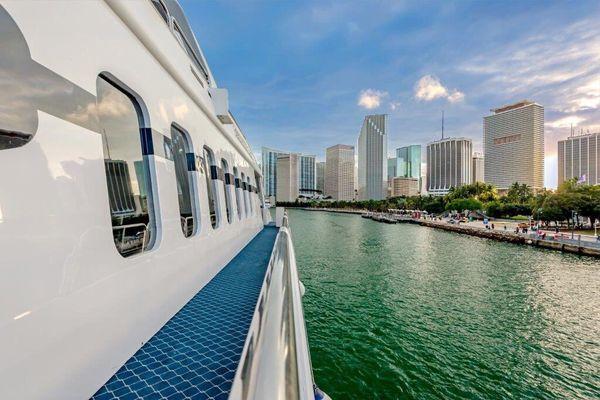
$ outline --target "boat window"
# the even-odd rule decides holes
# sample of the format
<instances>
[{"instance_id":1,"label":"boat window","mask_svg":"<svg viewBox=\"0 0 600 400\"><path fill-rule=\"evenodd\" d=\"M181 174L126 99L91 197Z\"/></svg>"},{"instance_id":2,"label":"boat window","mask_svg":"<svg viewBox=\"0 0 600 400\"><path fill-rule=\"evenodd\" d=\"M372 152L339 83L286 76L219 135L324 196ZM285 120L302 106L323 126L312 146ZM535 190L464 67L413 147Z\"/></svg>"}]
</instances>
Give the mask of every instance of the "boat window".
<instances>
[{"instance_id":1,"label":"boat window","mask_svg":"<svg viewBox=\"0 0 600 400\"><path fill-rule=\"evenodd\" d=\"M207 191L211 224L214 229L219 225L218 211L216 197L216 182L217 178L216 173L216 166L214 162L214 157L212 151L208 147L204 147L204 151L203 164L207 187Z\"/></svg>"},{"instance_id":2,"label":"boat window","mask_svg":"<svg viewBox=\"0 0 600 400\"><path fill-rule=\"evenodd\" d=\"M153 5L168 26L168 23L169 19L167 10L165 6L161 0L151 0Z\"/></svg>"},{"instance_id":3,"label":"boat window","mask_svg":"<svg viewBox=\"0 0 600 400\"><path fill-rule=\"evenodd\" d=\"M226 210L227 220L230 224L232 219L231 216L231 199L230 188L233 184L229 170L227 162L225 159L222 159L222 169L225 176L224 186L225 198Z\"/></svg>"},{"instance_id":4,"label":"boat window","mask_svg":"<svg viewBox=\"0 0 600 400\"><path fill-rule=\"evenodd\" d=\"M244 208L246 218L250 216L250 214L248 200L248 195L246 177L244 173L242 171L241 176L241 186L243 190L242 192L243 196Z\"/></svg>"},{"instance_id":5,"label":"boat window","mask_svg":"<svg viewBox=\"0 0 600 400\"><path fill-rule=\"evenodd\" d=\"M264 200L262 194L262 181L260 175L255 171L256 192L258 199L259 208L264 208Z\"/></svg>"},{"instance_id":6,"label":"boat window","mask_svg":"<svg viewBox=\"0 0 600 400\"><path fill-rule=\"evenodd\" d=\"M191 153L191 147L186 133L173 125L171 128L171 141L173 158L175 169L180 216L182 230L185 237L189 237L194 234L196 226L194 192L193 177L193 173L188 166L188 153Z\"/></svg>"},{"instance_id":7,"label":"boat window","mask_svg":"<svg viewBox=\"0 0 600 400\"><path fill-rule=\"evenodd\" d=\"M249 204L250 213L254 216L255 212L253 205L253 195L251 182L251 178L249 176L245 179L247 179L247 189Z\"/></svg>"},{"instance_id":8,"label":"boat window","mask_svg":"<svg viewBox=\"0 0 600 400\"><path fill-rule=\"evenodd\" d=\"M134 97L103 76L98 76L97 81L97 90L98 112L102 138L105 167L114 243L120 254L125 257L147 250L152 242L153 228L151 198L151 180L148 160L143 154L141 138L144 132L141 126L143 119L139 105Z\"/></svg>"},{"instance_id":9,"label":"boat window","mask_svg":"<svg viewBox=\"0 0 600 400\"><path fill-rule=\"evenodd\" d=\"M237 210L238 214L238 217L241 221L242 217L242 204L243 200L241 198L242 194L241 187L238 170L237 167L233 167L234 183L234 187L236 203Z\"/></svg>"}]
</instances>

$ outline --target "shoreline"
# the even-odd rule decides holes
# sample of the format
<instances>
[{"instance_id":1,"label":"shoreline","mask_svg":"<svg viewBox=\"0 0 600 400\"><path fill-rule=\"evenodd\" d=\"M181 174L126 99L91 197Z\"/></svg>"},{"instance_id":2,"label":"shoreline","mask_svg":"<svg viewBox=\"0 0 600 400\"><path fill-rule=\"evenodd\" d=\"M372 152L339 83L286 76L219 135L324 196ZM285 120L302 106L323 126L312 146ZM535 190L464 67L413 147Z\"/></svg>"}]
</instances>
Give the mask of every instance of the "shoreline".
<instances>
[{"instance_id":1,"label":"shoreline","mask_svg":"<svg viewBox=\"0 0 600 400\"><path fill-rule=\"evenodd\" d=\"M568 253L588 256L600 258L600 248L595 248L545 239L538 239L519 235L512 232L492 230L463 226L450 224L428 220L424 220L406 219L398 223L410 223L432 228L494 240L498 241L531 246ZM297 207L288 207L292 209L299 209L307 211L312 211L329 212L345 214L362 215L365 210L349 209L321 208Z\"/></svg>"}]
</instances>

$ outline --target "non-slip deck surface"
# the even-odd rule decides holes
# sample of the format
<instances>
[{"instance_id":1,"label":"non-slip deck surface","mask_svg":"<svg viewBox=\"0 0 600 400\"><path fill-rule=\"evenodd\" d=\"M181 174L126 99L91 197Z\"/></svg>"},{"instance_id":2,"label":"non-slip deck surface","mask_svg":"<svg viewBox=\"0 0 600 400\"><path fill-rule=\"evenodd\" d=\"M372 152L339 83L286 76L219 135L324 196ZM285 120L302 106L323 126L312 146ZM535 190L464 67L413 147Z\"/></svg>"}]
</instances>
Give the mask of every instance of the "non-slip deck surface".
<instances>
[{"instance_id":1,"label":"non-slip deck surface","mask_svg":"<svg viewBox=\"0 0 600 400\"><path fill-rule=\"evenodd\" d=\"M268 225L252 241L142 347L125 364L92 398L96 400L117 399L227 399L243 348L278 229Z\"/></svg>"}]
</instances>

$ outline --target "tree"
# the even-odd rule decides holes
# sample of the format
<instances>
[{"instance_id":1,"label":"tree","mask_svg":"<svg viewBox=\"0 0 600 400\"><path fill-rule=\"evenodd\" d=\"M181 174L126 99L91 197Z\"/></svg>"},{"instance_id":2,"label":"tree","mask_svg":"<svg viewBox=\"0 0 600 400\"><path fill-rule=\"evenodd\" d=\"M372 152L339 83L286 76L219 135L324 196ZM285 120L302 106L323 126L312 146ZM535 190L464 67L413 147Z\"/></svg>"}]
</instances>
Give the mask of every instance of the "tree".
<instances>
[{"instance_id":1,"label":"tree","mask_svg":"<svg viewBox=\"0 0 600 400\"><path fill-rule=\"evenodd\" d=\"M533 199L533 192L530 186L526 184L519 184L517 181L510 186L506 196L506 200L510 203L523 204L527 203Z\"/></svg>"},{"instance_id":2,"label":"tree","mask_svg":"<svg viewBox=\"0 0 600 400\"><path fill-rule=\"evenodd\" d=\"M496 188L492 185L481 182L477 182L472 184L464 185L457 187L452 187L449 192L446 196L446 201L451 201L455 199L464 198L474 198L479 200L483 202L487 202L497 200L498 196Z\"/></svg>"},{"instance_id":3,"label":"tree","mask_svg":"<svg viewBox=\"0 0 600 400\"><path fill-rule=\"evenodd\" d=\"M483 208L483 204L478 200L474 198L464 198L460 199L455 199L448 203L445 208L447 211L451 211L455 210L459 212L462 212L466 210L471 211L480 210Z\"/></svg>"}]
</instances>

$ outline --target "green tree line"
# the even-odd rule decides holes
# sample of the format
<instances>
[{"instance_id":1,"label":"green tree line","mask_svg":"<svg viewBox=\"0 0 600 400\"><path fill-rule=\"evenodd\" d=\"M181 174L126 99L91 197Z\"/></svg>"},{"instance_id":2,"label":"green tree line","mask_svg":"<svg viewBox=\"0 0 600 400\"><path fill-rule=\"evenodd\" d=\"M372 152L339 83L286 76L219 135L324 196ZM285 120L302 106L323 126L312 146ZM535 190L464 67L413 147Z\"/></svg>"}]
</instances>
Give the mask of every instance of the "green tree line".
<instances>
[{"instance_id":1,"label":"green tree line","mask_svg":"<svg viewBox=\"0 0 600 400\"><path fill-rule=\"evenodd\" d=\"M285 203L278 202L278 205L292 207L336 208L343 209L362 209L372 211L385 211L389 209L422 210L429 213L438 214L447 211L480 211L489 217L496 218L509 218L519 216L530 217L547 222L559 222L573 220L578 223L581 217L600 220L600 185L578 184L575 179L562 183L556 191L545 190L535 193L528 185L515 182L504 195L500 195L493 185L479 182L450 189L449 193L444 196L425 196L395 197L382 200L352 201L316 201Z\"/></svg>"}]
</instances>

